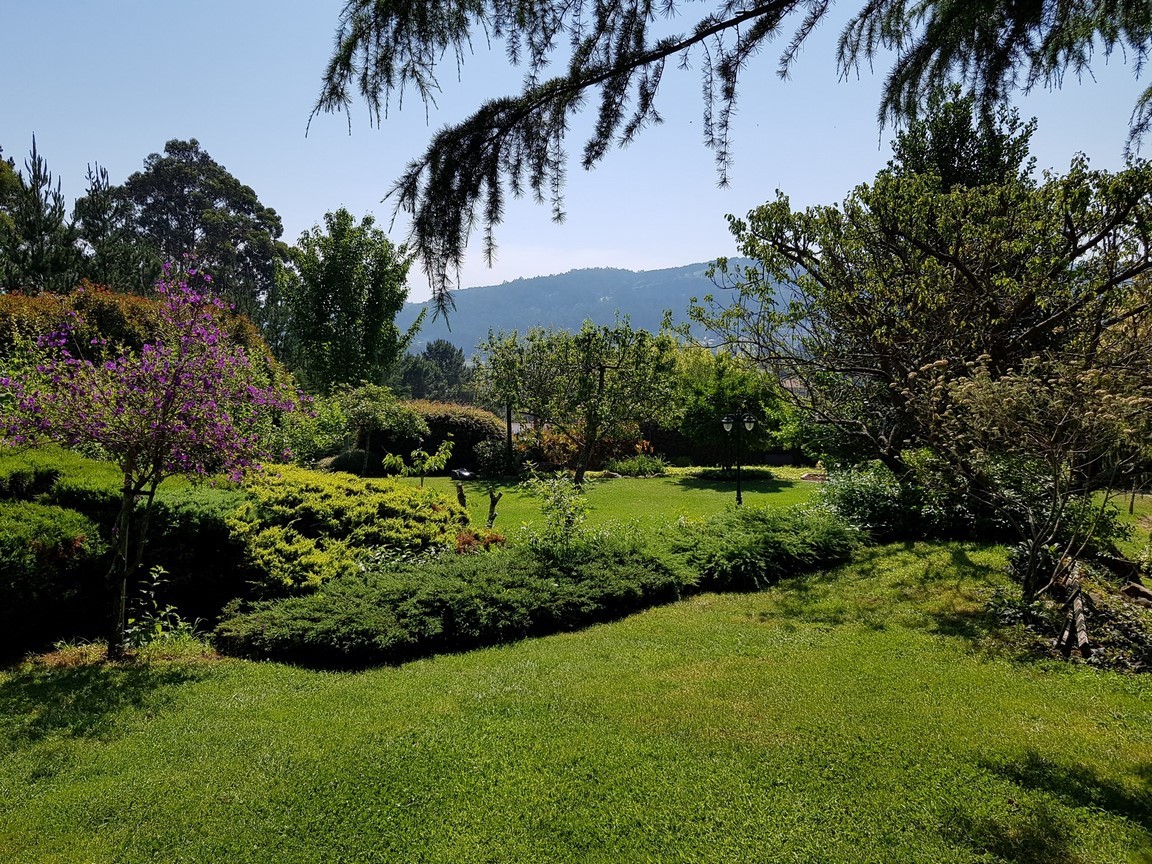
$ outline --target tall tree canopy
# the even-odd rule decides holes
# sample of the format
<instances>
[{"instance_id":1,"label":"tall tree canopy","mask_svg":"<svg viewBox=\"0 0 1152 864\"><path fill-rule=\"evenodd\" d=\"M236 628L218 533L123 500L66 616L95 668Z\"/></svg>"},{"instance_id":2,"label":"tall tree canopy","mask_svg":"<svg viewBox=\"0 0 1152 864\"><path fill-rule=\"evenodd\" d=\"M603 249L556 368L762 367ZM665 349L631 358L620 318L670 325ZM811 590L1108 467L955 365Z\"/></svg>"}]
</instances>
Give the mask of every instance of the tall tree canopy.
<instances>
[{"instance_id":1,"label":"tall tree canopy","mask_svg":"<svg viewBox=\"0 0 1152 864\"><path fill-rule=\"evenodd\" d=\"M117 193L133 207L133 220L141 239L154 248L163 259L178 260L185 254L193 254L205 270L214 274L217 291L259 322L264 298L273 289L277 263L286 253L286 246L278 241L284 231L278 213L262 204L253 189L238 180L199 146L197 139L167 141L163 154L153 153L146 158L143 170L130 176Z\"/></svg>"},{"instance_id":2,"label":"tall tree canopy","mask_svg":"<svg viewBox=\"0 0 1152 864\"><path fill-rule=\"evenodd\" d=\"M0 291L22 291L33 294L44 292L65 293L73 287L79 276L81 257L76 244L76 233L69 220L59 180L53 185L53 177L33 138L30 155L24 164L24 171L16 171L11 163L0 160L0 266Z\"/></svg>"},{"instance_id":3,"label":"tall tree canopy","mask_svg":"<svg viewBox=\"0 0 1152 864\"><path fill-rule=\"evenodd\" d=\"M473 49L473 39L503 38L510 63L524 65L527 73L521 94L489 100L463 122L437 132L424 155L412 161L390 191L399 208L412 214L412 247L421 258L441 309L450 303L448 291L474 224L483 224L486 256L494 254L493 228L501 221L506 190L550 201L554 219L562 220L568 122L594 94L599 103L594 131L583 147L582 165L591 169L614 144L625 145L647 126L661 121L657 97L667 63L698 67L703 80L704 141L714 151L721 184L731 162L730 127L743 72L768 43L784 34L777 72L786 77L802 45L831 12L832 0L719 0L689 28L679 33L657 19L673 19L687 7L685 0L628 0L612 3L560 0L445 0L420 4L397 0L347 0L315 111L347 111L358 92L376 123L387 115L392 99L414 90L428 105L440 88L437 65L446 61L455 75ZM1089 72L1092 59L1119 51L1140 71L1152 43L1152 3L1105 0L1036 0L1008 3L997 0L865 0L840 34L837 65L842 76L893 52L895 58L884 85L879 114L882 119L913 117L931 92L958 81L973 93L986 115L1014 89L1061 85L1064 75ZM1132 116L1133 141L1152 127L1152 87L1141 96ZM547 72L558 51L568 66L553 77Z\"/></svg>"},{"instance_id":4,"label":"tall tree canopy","mask_svg":"<svg viewBox=\"0 0 1152 864\"><path fill-rule=\"evenodd\" d=\"M290 280L284 291L287 308L287 350L291 364L312 391L327 393L340 384L380 383L405 350L420 322L406 334L401 334L393 321L407 298L407 272L411 263L404 247L394 246L368 215L358 225L351 213L342 208L326 214L324 228L317 226L302 235L291 253L298 277Z\"/></svg>"},{"instance_id":5,"label":"tall tree canopy","mask_svg":"<svg viewBox=\"0 0 1152 864\"><path fill-rule=\"evenodd\" d=\"M926 452L954 493L992 508L1026 545L1024 585L1033 594L1054 574L1045 557L1053 547L1074 556L1092 536L1100 510L1092 506L1096 488L1116 489L1119 476L1143 464L1152 398L1152 362L1143 339L1152 321L1148 281L1152 264L1152 165L1138 161L1117 174L1091 170L1082 155L1062 174L1033 178L1024 163L1029 128L1008 114L1000 125L972 121L970 98L958 107L969 112L969 124L958 124L956 105L914 123L895 148L912 162L895 162L836 206L793 211L784 194L731 224L742 254L759 262L737 273L734 302L710 315L699 306L693 313L754 360L792 382L789 391L811 418L839 431L840 456L880 458L901 478L922 473ZM970 186L958 180L973 165L983 165Z\"/></svg>"}]
</instances>

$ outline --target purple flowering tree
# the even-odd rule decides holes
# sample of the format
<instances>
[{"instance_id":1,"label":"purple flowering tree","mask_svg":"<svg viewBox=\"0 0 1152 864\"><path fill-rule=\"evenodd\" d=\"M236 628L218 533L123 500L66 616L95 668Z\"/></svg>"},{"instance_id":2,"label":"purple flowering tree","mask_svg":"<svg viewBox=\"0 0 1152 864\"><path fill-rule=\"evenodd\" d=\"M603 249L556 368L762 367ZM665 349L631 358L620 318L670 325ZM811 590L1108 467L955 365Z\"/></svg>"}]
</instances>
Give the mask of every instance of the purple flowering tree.
<instances>
[{"instance_id":1,"label":"purple flowering tree","mask_svg":"<svg viewBox=\"0 0 1152 864\"><path fill-rule=\"evenodd\" d=\"M43 336L36 343L37 361L18 376L0 377L0 427L9 443L56 442L67 446L96 445L111 456L123 473L122 495L114 530L114 555L108 574L114 605L108 643L109 658L116 659L124 655L127 592L141 564L156 490L165 478L175 475L204 476L222 473L237 477L267 456L257 432L273 412L291 410L298 400L295 391L254 365L247 352L231 340L223 328L226 306L211 293L211 277L192 266L167 266L156 288L159 298L154 338L136 350L116 348L97 338L82 346L74 336L79 320L64 331Z\"/></svg>"}]
</instances>

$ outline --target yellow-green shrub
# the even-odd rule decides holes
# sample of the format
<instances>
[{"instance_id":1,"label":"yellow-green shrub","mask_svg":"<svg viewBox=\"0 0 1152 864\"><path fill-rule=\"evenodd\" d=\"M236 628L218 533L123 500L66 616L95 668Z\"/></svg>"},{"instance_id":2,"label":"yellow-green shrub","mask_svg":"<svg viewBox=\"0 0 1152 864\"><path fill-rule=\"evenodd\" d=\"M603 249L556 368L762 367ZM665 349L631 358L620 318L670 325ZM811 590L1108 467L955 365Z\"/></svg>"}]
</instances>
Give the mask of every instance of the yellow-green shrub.
<instances>
[{"instance_id":1,"label":"yellow-green shrub","mask_svg":"<svg viewBox=\"0 0 1152 864\"><path fill-rule=\"evenodd\" d=\"M311 589L336 576L357 570L362 560L374 549L421 551L436 547L450 547L469 519L463 509L437 492L388 479L367 480L340 473L327 474L291 466L274 466L254 475L244 483L248 499L229 521L230 530L243 543L255 580L273 593Z\"/></svg>"}]
</instances>

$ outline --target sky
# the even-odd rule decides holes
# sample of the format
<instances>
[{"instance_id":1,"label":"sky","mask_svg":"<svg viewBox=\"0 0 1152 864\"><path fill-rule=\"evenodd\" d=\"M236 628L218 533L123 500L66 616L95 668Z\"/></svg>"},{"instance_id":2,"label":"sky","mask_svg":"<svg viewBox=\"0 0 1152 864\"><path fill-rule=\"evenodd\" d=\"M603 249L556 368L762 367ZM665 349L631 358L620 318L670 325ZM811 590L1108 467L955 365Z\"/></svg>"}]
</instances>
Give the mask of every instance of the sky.
<instances>
[{"instance_id":1,"label":"sky","mask_svg":"<svg viewBox=\"0 0 1152 864\"><path fill-rule=\"evenodd\" d=\"M359 217L371 213L395 241L403 241L407 226L383 197L409 161L420 155L435 130L466 116L485 99L517 92L524 71L509 67L501 50L478 41L458 80L454 67L445 67L438 107L427 112L415 97L374 128L362 103L348 115L319 115L308 124L344 0L0 0L0 148L22 168L34 137L69 204L84 191L87 165L103 164L114 183L122 182L170 139L196 138L209 154L279 213L289 243L341 205ZM663 124L646 131L626 150L614 150L590 173L573 164L568 174L564 224L552 223L549 209L525 200L511 202L495 237L499 246L495 267L486 268L474 237L460 280L467 288L588 267L654 269L697 263L736 252L724 215L743 215L782 189L796 207L839 202L856 185L872 178L890 157L890 132L876 125L883 69L839 81L833 56L840 22L855 1L823 26L803 51L788 81L776 77L777 52L765 51L745 73L733 135L735 163L728 188L718 189L712 152L703 146L699 71L668 68L661 90ZM1088 154L1094 168L1122 168L1128 118L1143 85L1119 56L1097 62L1092 80L1068 80L1060 91L1037 91L1016 100L1021 116L1040 122L1031 147L1040 168L1065 169L1076 152ZM574 123L568 148L578 156L589 118ZM688 4L677 29L687 31L704 4ZM413 270L410 299L427 298L429 288Z\"/></svg>"}]
</instances>

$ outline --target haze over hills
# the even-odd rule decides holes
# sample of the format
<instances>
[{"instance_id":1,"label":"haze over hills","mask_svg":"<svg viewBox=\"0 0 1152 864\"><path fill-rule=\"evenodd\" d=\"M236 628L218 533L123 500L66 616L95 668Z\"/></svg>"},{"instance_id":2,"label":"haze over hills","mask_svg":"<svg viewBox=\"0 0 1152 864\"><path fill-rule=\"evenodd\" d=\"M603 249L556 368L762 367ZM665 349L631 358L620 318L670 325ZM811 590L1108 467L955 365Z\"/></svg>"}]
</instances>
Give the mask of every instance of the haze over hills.
<instances>
[{"instance_id":1,"label":"haze over hills","mask_svg":"<svg viewBox=\"0 0 1152 864\"><path fill-rule=\"evenodd\" d=\"M410 350L419 352L427 343L442 338L454 344L470 356L489 331L524 331L533 326L578 329L586 319L598 324L611 324L617 316L628 316L633 327L658 331L666 309L671 310L674 323L686 322L690 298L724 293L705 275L710 263L697 263L669 269L638 271L610 268L579 269L556 275L519 279L499 285L469 288L454 292L455 307L446 323L442 317L433 322L431 308ZM395 320L402 331L408 328L428 303L407 303Z\"/></svg>"}]
</instances>

